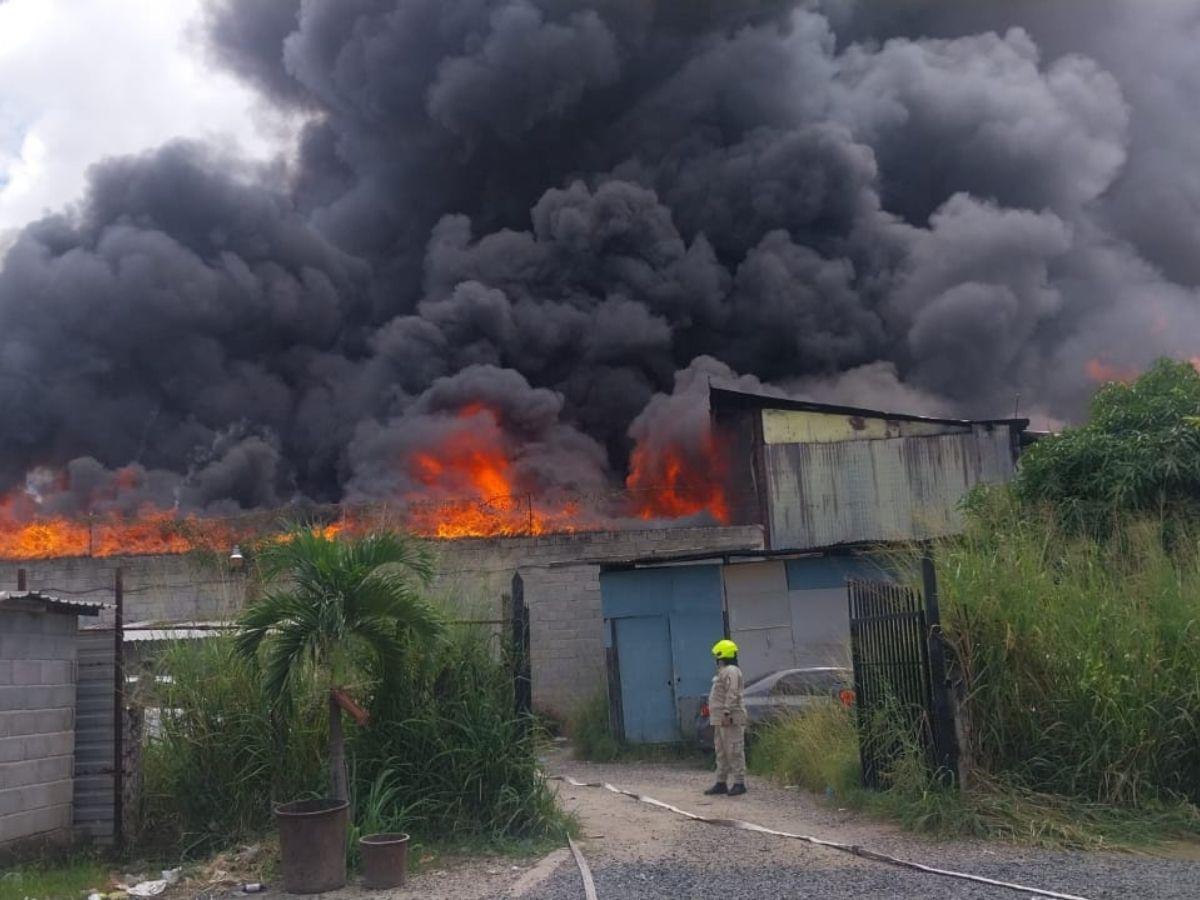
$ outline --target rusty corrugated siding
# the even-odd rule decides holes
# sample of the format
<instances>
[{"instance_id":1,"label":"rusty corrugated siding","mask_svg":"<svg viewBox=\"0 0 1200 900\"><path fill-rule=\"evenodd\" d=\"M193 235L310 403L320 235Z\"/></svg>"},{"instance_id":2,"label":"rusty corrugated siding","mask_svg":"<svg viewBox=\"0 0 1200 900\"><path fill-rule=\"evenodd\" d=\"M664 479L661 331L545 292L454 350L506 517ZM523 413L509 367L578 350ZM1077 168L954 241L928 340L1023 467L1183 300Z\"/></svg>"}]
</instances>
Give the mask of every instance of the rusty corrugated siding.
<instances>
[{"instance_id":1,"label":"rusty corrugated siding","mask_svg":"<svg viewBox=\"0 0 1200 900\"><path fill-rule=\"evenodd\" d=\"M800 549L855 542L922 539L952 533L963 526L958 504L968 490L980 483L1000 483L1010 480L1015 469L1009 427L976 425L967 433L958 433L830 443L788 443L763 446L771 548Z\"/></svg>"}]
</instances>

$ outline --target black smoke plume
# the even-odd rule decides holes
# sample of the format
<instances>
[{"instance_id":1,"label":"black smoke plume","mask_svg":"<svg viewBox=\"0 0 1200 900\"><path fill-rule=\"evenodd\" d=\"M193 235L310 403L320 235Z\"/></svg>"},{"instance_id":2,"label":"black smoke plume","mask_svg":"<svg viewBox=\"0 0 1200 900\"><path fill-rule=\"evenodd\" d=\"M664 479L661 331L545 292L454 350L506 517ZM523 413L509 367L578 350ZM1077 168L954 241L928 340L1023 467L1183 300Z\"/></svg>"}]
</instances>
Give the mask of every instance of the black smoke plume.
<instances>
[{"instance_id":1,"label":"black smoke plume","mask_svg":"<svg viewBox=\"0 0 1200 900\"><path fill-rule=\"evenodd\" d=\"M307 121L294 155L274 166L252 166L207 147L183 143L97 165L78 207L26 226L0 268L0 492L18 489L37 471L60 473L36 491L48 505L81 506L133 483L132 501L217 512L308 500L377 499L419 490L404 459L458 427L473 403L492 409L478 424L511 452L523 487L619 485L634 441L690 440L695 417L651 413L680 407L661 395L702 398L700 374L862 405L980 416L1008 415L1016 397L1044 422L1076 418L1090 389L1088 360L1126 370L1164 354L1200 356L1200 186L1194 100L1200 87L1200 1L1092 0L1062 3L649 0L220 0L205 14L210 56Z\"/></svg>"}]
</instances>

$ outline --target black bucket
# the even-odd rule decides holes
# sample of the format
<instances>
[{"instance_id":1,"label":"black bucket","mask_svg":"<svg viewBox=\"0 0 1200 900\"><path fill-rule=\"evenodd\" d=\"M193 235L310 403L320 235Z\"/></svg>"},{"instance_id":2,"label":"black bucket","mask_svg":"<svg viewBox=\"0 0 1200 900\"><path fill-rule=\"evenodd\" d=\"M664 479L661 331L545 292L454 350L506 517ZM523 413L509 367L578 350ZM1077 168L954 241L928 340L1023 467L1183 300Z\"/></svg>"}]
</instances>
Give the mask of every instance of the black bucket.
<instances>
[{"instance_id":1,"label":"black bucket","mask_svg":"<svg viewBox=\"0 0 1200 900\"><path fill-rule=\"evenodd\" d=\"M346 843L348 824L348 801L306 800L278 805L275 810L280 835L283 883L286 891L299 894L318 893L342 888L346 882Z\"/></svg>"},{"instance_id":2,"label":"black bucket","mask_svg":"<svg viewBox=\"0 0 1200 900\"><path fill-rule=\"evenodd\" d=\"M405 881L407 866L409 835L402 833L379 833L363 836L359 841L363 870L363 883L365 887L373 889L382 889L402 886Z\"/></svg>"}]
</instances>

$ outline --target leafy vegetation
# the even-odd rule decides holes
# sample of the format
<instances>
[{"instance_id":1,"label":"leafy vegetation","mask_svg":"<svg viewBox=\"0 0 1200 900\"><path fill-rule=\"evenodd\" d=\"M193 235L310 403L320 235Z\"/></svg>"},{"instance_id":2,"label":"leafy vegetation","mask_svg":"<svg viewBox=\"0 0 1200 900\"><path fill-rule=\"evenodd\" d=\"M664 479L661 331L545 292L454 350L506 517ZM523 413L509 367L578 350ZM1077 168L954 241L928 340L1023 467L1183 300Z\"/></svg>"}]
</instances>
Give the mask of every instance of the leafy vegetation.
<instances>
[{"instance_id":1,"label":"leafy vegetation","mask_svg":"<svg viewBox=\"0 0 1200 900\"><path fill-rule=\"evenodd\" d=\"M630 744L619 740L612 730L609 715L609 702L606 690L601 689L578 708L568 721L566 730L572 741L573 751L577 758L595 762L637 761L654 762L711 763L711 758L694 741L686 740L674 743L650 744Z\"/></svg>"},{"instance_id":2,"label":"leafy vegetation","mask_svg":"<svg viewBox=\"0 0 1200 900\"><path fill-rule=\"evenodd\" d=\"M871 726L894 729L886 737L901 748L879 793L859 788L858 738L851 713L836 706L760 730L749 759L753 771L836 798L836 803L883 813L914 829L942 834L982 835L1066 846L1141 843L1175 835L1200 835L1200 744L1197 740L1200 700L1200 544L1173 525L1174 541L1164 541L1164 522L1150 519L1120 519L1103 540L1068 531L1054 516L1034 517L1002 492L974 512L964 535L940 542L936 552L943 627L965 689L963 707L969 727L965 752L971 769L962 790L948 789L930 775L915 735L896 732L898 718Z\"/></svg>"},{"instance_id":3,"label":"leafy vegetation","mask_svg":"<svg viewBox=\"0 0 1200 900\"><path fill-rule=\"evenodd\" d=\"M1194 537L1173 540L1167 550L1161 521L1142 519L1121 521L1106 539L1097 540L1065 533L1055 520L1030 518L998 497L986 518L974 520L962 538L942 543L938 563L944 628L968 687L965 708L972 727L969 752L979 770L1045 791L1095 802L1129 806L1178 799L1200 802L1200 639L1200 550Z\"/></svg>"},{"instance_id":4,"label":"leafy vegetation","mask_svg":"<svg viewBox=\"0 0 1200 900\"><path fill-rule=\"evenodd\" d=\"M597 762L613 762L621 756L622 747L612 730L609 711L609 700L606 690L600 690L578 708L568 721L566 730L572 741L574 753L581 759Z\"/></svg>"},{"instance_id":5,"label":"leafy vegetation","mask_svg":"<svg viewBox=\"0 0 1200 900\"><path fill-rule=\"evenodd\" d=\"M251 662L236 651L232 637L220 636L197 641L177 641L160 656L138 699L151 710L146 718L151 735L143 750L143 805L138 843L148 849L194 857L254 838L271 824L272 803L321 794L326 779L327 718L325 693L315 679L296 680L290 716L278 717Z\"/></svg>"},{"instance_id":6,"label":"leafy vegetation","mask_svg":"<svg viewBox=\"0 0 1200 900\"><path fill-rule=\"evenodd\" d=\"M1024 784L978 772L963 791L946 785L932 776L913 734L894 734L902 749L885 775L886 789L877 792L861 787L857 734L853 711L834 704L761 727L748 759L750 772L821 795L839 807L859 810L891 819L911 830L946 837L984 837L1045 846L1095 849L1103 847L1145 845L1171 837L1200 835L1200 819L1195 808L1188 803L1151 801L1132 808L1028 789Z\"/></svg>"},{"instance_id":7,"label":"leafy vegetation","mask_svg":"<svg viewBox=\"0 0 1200 900\"><path fill-rule=\"evenodd\" d=\"M1157 515L1195 517L1200 513L1200 373L1192 364L1162 359L1131 384L1111 383L1101 387L1093 397L1088 424L1042 439L1025 453L1012 491L1027 506L1049 507L1060 521L1078 530L1104 534L1114 517L1133 510Z\"/></svg>"},{"instance_id":8,"label":"leafy vegetation","mask_svg":"<svg viewBox=\"0 0 1200 900\"><path fill-rule=\"evenodd\" d=\"M330 717L325 715L331 683L348 686L370 715L365 727L349 726L345 741L354 837L374 831L403 831L414 835L414 846L486 846L501 850L562 838L573 823L558 807L537 762L538 731L532 717L516 715L508 650L483 628L451 624L461 601L429 602L414 594L396 596L396 564L420 576L420 567L397 560L399 542L378 541L372 546L296 548L284 570L297 573L277 595L271 594L242 623L261 632L257 649L241 634L178 643L163 654L144 689L144 705L161 710L158 732L146 745L142 842L148 847L193 857L270 831L273 803L323 795L330 755Z\"/></svg>"},{"instance_id":9,"label":"leafy vegetation","mask_svg":"<svg viewBox=\"0 0 1200 900\"><path fill-rule=\"evenodd\" d=\"M0 875L0 900L56 900L67 897L81 897L88 889L103 888L109 881L109 871L99 860L85 856L66 860L52 859L9 869Z\"/></svg>"},{"instance_id":10,"label":"leafy vegetation","mask_svg":"<svg viewBox=\"0 0 1200 900\"><path fill-rule=\"evenodd\" d=\"M413 638L429 641L441 631L441 619L419 594L412 582L427 584L432 575L432 563L427 553L396 533L381 532L339 541L310 528L298 527L285 540L266 545L259 556L259 567L267 586L264 595L247 608L240 618L236 646L241 654L257 664L261 653L263 688L274 712L288 718L298 681L316 676L325 685L329 714L329 754L331 797L339 801L349 799L340 708L333 695L334 688L345 688L373 674L380 678L401 664Z\"/></svg>"}]
</instances>

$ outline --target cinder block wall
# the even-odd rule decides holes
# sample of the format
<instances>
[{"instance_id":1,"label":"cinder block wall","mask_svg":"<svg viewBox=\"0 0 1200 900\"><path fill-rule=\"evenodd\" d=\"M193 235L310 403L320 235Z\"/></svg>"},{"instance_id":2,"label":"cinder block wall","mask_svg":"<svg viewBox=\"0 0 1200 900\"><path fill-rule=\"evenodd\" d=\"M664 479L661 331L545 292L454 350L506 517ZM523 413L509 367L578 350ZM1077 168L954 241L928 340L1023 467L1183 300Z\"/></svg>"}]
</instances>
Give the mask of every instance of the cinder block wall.
<instances>
[{"instance_id":1,"label":"cinder block wall","mask_svg":"<svg viewBox=\"0 0 1200 900\"><path fill-rule=\"evenodd\" d=\"M205 562L194 555L176 555L91 558L68 558L20 562L0 562L0 590L15 590L17 583L17 569L26 569L29 589L65 598L112 604L114 573L119 566L123 571L125 623L217 620L234 614L242 607L245 591L244 577L219 562ZM107 609L89 624L111 625L114 611Z\"/></svg>"},{"instance_id":2,"label":"cinder block wall","mask_svg":"<svg viewBox=\"0 0 1200 900\"><path fill-rule=\"evenodd\" d=\"M0 610L0 852L24 840L40 838L69 838L72 822L74 734L76 617L68 615Z\"/></svg>"},{"instance_id":3,"label":"cinder block wall","mask_svg":"<svg viewBox=\"0 0 1200 900\"><path fill-rule=\"evenodd\" d=\"M438 564L434 593L454 606L458 619L503 619L506 613L501 598L509 592L513 574L519 571L525 581L526 601L530 607L534 707L563 718L604 683L604 657L599 585L599 563L663 555L763 548L760 525L729 527L669 528L431 542ZM19 564L27 569L29 588L110 603L113 572L118 565L124 570L126 622L170 622L220 619L234 616L244 603L245 579L218 560L203 563L187 555L177 556L47 560ZM0 587L15 587L17 563L0 563ZM111 622L110 610L99 621Z\"/></svg>"},{"instance_id":4,"label":"cinder block wall","mask_svg":"<svg viewBox=\"0 0 1200 900\"><path fill-rule=\"evenodd\" d=\"M497 596L508 590L513 571L520 571L529 608L530 647L533 657L533 707L563 719L596 693L605 682L604 637L600 606L600 563L684 553L716 553L735 550L763 550L762 527L740 526L731 528L667 528L545 536L539 539L510 539L506 541L459 541L443 546L442 571L464 574L473 569L485 570L480 576L494 578L486 587Z\"/></svg>"}]
</instances>

